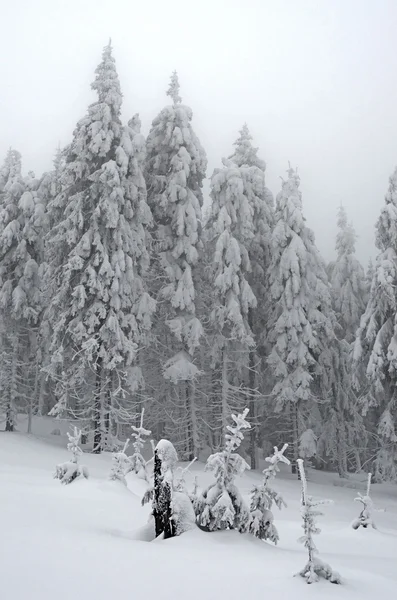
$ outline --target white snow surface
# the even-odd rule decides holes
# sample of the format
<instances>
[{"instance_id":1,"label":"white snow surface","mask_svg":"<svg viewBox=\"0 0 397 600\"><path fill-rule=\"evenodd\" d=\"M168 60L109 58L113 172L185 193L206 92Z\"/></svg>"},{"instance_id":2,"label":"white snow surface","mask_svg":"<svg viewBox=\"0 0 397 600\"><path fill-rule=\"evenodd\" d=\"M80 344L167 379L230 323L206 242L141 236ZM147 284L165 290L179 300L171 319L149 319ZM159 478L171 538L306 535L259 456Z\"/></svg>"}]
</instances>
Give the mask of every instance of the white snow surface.
<instances>
[{"instance_id":1,"label":"white snow surface","mask_svg":"<svg viewBox=\"0 0 397 600\"><path fill-rule=\"evenodd\" d=\"M319 523L322 533L315 538L321 558L342 574L343 586L335 586L324 580L309 586L299 577L293 577L307 561L306 550L296 541L302 534L300 512L300 484L283 465L274 485L286 500L288 507L274 514L281 541L277 547L248 535L230 531L206 533L197 528L171 540L141 541L145 533L150 507L141 507L140 501L146 484L131 473L127 475L128 488L108 480L112 454L84 455L84 462L89 468L91 478L78 480L67 486L62 486L52 477L55 465L68 459L65 435L36 437L0 432L0 595L8 600L66 600L73 596L87 600L105 600L133 596L137 600L178 600L261 599L270 597L274 600L319 598L323 600L393 598L397 587L397 487L390 485L372 485L371 494L377 507L384 510L376 514L377 530L351 529L351 522L357 516L356 489L334 485L338 475L308 471L310 491L315 497L330 498L335 504L326 507ZM212 473L204 473L202 463L195 463L187 474L189 490L196 475L201 486L212 482ZM246 500L251 487L262 480L261 472L246 472L238 482ZM365 476L361 476L361 490L365 491Z\"/></svg>"}]
</instances>

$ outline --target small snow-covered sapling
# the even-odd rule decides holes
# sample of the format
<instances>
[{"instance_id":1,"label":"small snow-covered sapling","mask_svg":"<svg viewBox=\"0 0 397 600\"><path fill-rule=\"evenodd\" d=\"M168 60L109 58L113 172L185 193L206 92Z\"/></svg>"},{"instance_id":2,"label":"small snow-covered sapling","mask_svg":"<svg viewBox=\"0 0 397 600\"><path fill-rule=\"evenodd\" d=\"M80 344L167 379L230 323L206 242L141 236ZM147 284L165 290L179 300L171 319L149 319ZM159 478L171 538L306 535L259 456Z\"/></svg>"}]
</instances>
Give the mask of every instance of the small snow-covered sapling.
<instances>
[{"instance_id":1,"label":"small snow-covered sapling","mask_svg":"<svg viewBox=\"0 0 397 600\"><path fill-rule=\"evenodd\" d=\"M308 552L308 560L304 568L297 574L306 579L308 584L318 581L320 576L328 580L332 583L341 584L341 576L327 564L314 555L318 553L318 551L313 540L313 535L319 534L321 530L317 526L315 517L323 515L318 509L319 505L331 504L330 500L314 500L313 497L307 494L307 482L302 459L298 459L297 462L302 486L301 505L301 511L303 522L304 535L298 541L303 543Z\"/></svg>"},{"instance_id":2,"label":"small snow-covered sapling","mask_svg":"<svg viewBox=\"0 0 397 600\"><path fill-rule=\"evenodd\" d=\"M245 409L242 414L232 415L233 425L227 426L228 432L225 436L225 449L209 456L205 468L214 472L215 482L203 491L193 502L196 514L197 523L204 529L211 531L226 529L236 529L242 533L247 531L249 523L249 511L240 492L234 482L236 476L241 475L245 470L250 468L245 460L235 452L243 440L242 430L250 428L250 424L245 420L249 409Z\"/></svg>"},{"instance_id":3,"label":"small snow-covered sapling","mask_svg":"<svg viewBox=\"0 0 397 600\"><path fill-rule=\"evenodd\" d=\"M363 507L358 518L353 521L352 526L356 531L359 527L367 528L368 526L372 526L372 528L376 529L372 516L373 512L373 502L370 496L370 491L372 474L370 472L368 475L366 493L367 494L363 495L358 492L358 496L354 500L358 502L362 503Z\"/></svg>"},{"instance_id":4,"label":"small snow-covered sapling","mask_svg":"<svg viewBox=\"0 0 397 600\"><path fill-rule=\"evenodd\" d=\"M117 481L115 480L121 481L124 485L128 485L125 478L126 471L129 464L129 459L126 453L129 443L130 439L127 439L122 450L122 451L114 453L112 460L112 466L111 471L109 476L110 480Z\"/></svg>"},{"instance_id":5,"label":"small snow-covered sapling","mask_svg":"<svg viewBox=\"0 0 397 600\"><path fill-rule=\"evenodd\" d=\"M60 480L62 484L68 484L70 483L80 476L88 478L88 470L86 466L78 464L82 451L79 445L82 432L75 426L73 435L67 432L67 434L69 441L67 445L68 451L72 453L72 458L71 460L56 466L56 471L54 477L55 478Z\"/></svg>"},{"instance_id":6,"label":"small snow-covered sapling","mask_svg":"<svg viewBox=\"0 0 397 600\"><path fill-rule=\"evenodd\" d=\"M142 408L140 426L138 427L132 426L133 431L132 435L134 439L133 445L134 451L130 459L130 464L129 471L134 471L137 475L139 477L148 481L148 476L146 466L146 462L142 454L142 450L148 438L151 434L151 431L144 428L143 426L144 408Z\"/></svg>"},{"instance_id":7,"label":"small snow-covered sapling","mask_svg":"<svg viewBox=\"0 0 397 600\"><path fill-rule=\"evenodd\" d=\"M249 532L260 539L264 540L268 539L276 544L279 539L278 532L274 524L274 517L271 510L274 502L279 509L286 504L281 495L270 487L270 483L276 476L279 471L278 463L282 462L289 465L290 461L284 455L289 444L284 444L280 451L275 445L273 455L266 458L266 461L270 463L268 467L263 471L264 479L262 484L254 487L251 494Z\"/></svg>"}]
</instances>

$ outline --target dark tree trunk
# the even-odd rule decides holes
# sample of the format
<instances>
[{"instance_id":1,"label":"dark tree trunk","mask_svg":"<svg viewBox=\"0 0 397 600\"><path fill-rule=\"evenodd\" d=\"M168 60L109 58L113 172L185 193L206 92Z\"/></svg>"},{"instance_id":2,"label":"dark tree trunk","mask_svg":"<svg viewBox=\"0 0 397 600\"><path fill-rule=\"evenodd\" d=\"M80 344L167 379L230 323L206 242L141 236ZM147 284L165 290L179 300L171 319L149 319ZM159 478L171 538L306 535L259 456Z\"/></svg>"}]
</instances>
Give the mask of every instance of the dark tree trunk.
<instances>
[{"instance_id":1,"label":"dark tree trunk","mask_svg":"<svg viewBox=\"0 0 397 600\"><path fill-rule=\"evenodd\" d=\"M155 535L157 537L163 533L165 539L175 536L175 526L172 519L171 500L171 489L169 484L165 482L162 472L162 463L156 449L154 457L154 487L153 510L153 514L155 522Z\"/></svg>"},{"instance_id":2,"label":"dark tree trunk","mask_svg":"<svg viewBox=\"0 0 397 600\"><path fill-rule=\"evenodd\" d=\"M6 412L6 420L5 431L10 432L14 432L14 421L12 408L10 403L7 407Z\"/></svg>"},{"instance_id":3,"label":"dark tree trunk","mask_svg":"<svg viewBox=\"0 0 397 600\"><path fill-rule=\"evenodd\" d=\"M102 442L101 419L101 392L102 370L102 359L98 358L97 364L96 377L95 389L94 410L94 434L93 453L100 454L102 450Z\"/></svg>"}]
</instances>

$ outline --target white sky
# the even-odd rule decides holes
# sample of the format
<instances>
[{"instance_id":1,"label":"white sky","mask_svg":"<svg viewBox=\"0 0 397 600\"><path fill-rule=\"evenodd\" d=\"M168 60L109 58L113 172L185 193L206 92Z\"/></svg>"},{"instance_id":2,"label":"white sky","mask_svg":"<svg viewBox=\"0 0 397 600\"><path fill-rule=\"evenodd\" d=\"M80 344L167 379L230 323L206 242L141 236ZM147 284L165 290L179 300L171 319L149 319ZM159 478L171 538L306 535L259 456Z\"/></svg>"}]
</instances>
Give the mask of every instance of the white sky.
<instances>
[{"instance_id":1,"label":"white sky","mask_svg":"<svg viewBox=\"0 0 397 600\"><path fill-rule=\"evenodd\" d=\"M0 160L10 145L22 152L25 171L33 169L37 175L50 167L56 145L69 143L75 124L95 97L89 88L103 48L111 35L124 97L123 114L125 119L139 111L146 134L152 120L167 101L165 94L172 69L178 69L183 102L193 107L195 127L209 158L208 176L232 150L232 144L245 120L267 164L267 184L276 195L289 159L300 171L305 214L327 261L333 256L337 206L344 203L359 235L357 249L364 263L374 254L374 226L388 186L388 178L397 163L397 0L115 0L0 0L1 15L0 60Z\"/></svg>"}]
</instances>

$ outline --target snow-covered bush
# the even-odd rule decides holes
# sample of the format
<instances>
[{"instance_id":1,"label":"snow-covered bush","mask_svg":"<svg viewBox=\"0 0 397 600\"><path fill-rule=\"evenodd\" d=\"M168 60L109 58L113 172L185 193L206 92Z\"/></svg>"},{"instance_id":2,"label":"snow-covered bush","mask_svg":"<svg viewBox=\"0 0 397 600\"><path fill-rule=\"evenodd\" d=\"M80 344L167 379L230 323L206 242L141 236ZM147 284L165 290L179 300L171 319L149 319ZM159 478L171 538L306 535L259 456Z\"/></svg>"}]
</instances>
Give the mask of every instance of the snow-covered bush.
<instances>
[{"instance_id":1,"label":"snow-covered bush","mask_svg":"<svg viewBox=\"0 0 397 600\"><path fill-rule=\"evenodd\" d=\"M234 451L240 446L243 439L242 430L250 428L250 424L245 420L249 409L245 409L242 414L231 415L235 425L228 425L227 428L230 433L226 434L225 449L209 456L206 466L206 470L214 471L216 481L203 491L194 503L197 523L202 527L210 531L225 529L236 529L242 532L247 531L249 523L249 511L234 481L235 477L242 474L245 470L250 468L244 459Z\"/></svg>"},{"instance_id":2,"label":"snow-covered bush","mask_svg":"<svg viewBox=\"0 0 397 600\"><path fill-rule=\"evenodd\" d=\"M54 477L55 478L60 480L62 484L68 484L72 482L76 479L81 476L88 478L88 470L86 466L78 464L82 451L79 445L81 437L81 431L74 427L74 431L73 435L68 432L67 434L69 441L67 448L72 454L72 460L60 464L56 466L56 471Z\"/></svg>"},{"instance_id":3,"label":"snow-covered bush","mask_svg":"<svg viewBox=\"0 0 397 600\"><path fill-rule=\"evenodd\" d=\"M302 486L301 507L301 511L303 522L304 535L299 540L305 547L308 551L308 560L304 568L298 574L306 579L308 584L318 581L320 576L328 580L332 583L338 584L341 583L341 576L336 572L326 563L315 556L318 552L312 536L320 533L321 530L317 527L316 521L316 517L324 514L318 510L318 506L332 503L328 500L314 500L313 497L307 494L307 483L302 459L298 459L297 462Z\"/></svg>"},{"instance_id":4,"label":"snow-covered bush","mask_svg":"<svg viewBox=\"0 0 397 600\"><path fill-rule=\"evenodd\" d=\"M277 544L279 537L278 532L273 522L274 518L271 509L274 502L279 509L286 504L281 495L270 487L271 480L274 479L279 471L278 463L283 462L289 466L290 462L284 455L289 444L284 444L281 450L274 446L274 454L266 458L266 461L270 463L268 467L263 471L264 475L263 483L259 486L255 486L251 493L249 532L260 539L264 540L268 539Z\"/></svg>"},{"instance_id":5,"label":"snow-covered bush","mask_svg":"<svg viewBox=\"0 0 397 600\"><path fill-rule=\"evenodd\" d=\"M133 431L132 435L134 439L133 445L134 451L129 460L128 472L133 471L142 479L148 481L147 464L142 454L142 450L147 439L151 435L151 431L144 428L143 426L144 408L142 408L140 426L138 427L132 426Z\"/></svg>"},{"instance_id":6,"label":"snow-covered bush","mask_svg":"<svg viewBox=\"0 0 397 600\"><path fill-rule=\"evenodd\" d=\"M368 475L366 493L367 494L363 495L358 492L358 495L355 499L355 501L362 503L363 507L358 518L353 521L352 525L353 529L357 530L361 525L364 529L371 525L375 530L376 528L372 518L373 508L373 502L370 496L371 478L372 476L370 472Z\"/></svg>"},{"instance_id":7,"label":"snow-covered bush","mask_svg":"<svg viewBox=\"0 0 397 600\"><path fill-rule=\"evenodd\" d=\"M114 481L119 480L125 485L127 485L125 477L128 468L129 462L129 458L126 454L126 451L129 444L129 439L127 439L122 450L122 451L114 453L112 461L112 466L109 478Z\"/></svg>"}]
</instances>

